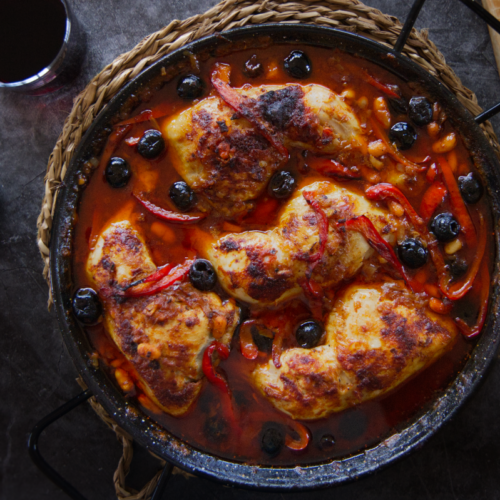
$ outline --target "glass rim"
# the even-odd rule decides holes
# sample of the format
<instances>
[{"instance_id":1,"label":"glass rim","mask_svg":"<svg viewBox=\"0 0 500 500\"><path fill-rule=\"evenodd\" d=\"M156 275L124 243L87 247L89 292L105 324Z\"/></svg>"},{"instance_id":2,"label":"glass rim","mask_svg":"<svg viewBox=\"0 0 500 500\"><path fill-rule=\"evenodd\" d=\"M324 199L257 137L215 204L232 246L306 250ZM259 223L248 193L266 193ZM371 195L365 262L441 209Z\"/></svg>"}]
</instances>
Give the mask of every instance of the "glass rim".
<instances>
[{"instance_id":1,"label":"glass rim","mask_svg":"<svg viewBox=\"0 0 500 500\"><path fill-rule=\"evenodd\" d=\"M62 4L65 10L66 19L65 22L65 34L59 51L50 64L43 68L38 72L31 76L22 80L11 82L4 82L0 81L0 88L21 89L24 87L33 86L33 89L37 88L36 83L38 82L42 82L41 86L47 84L57 76L56 71L61 64L68 45L71 32L71 25L70 12L66 0L59 0ZM53 71L53 77L47 80L46 77Z\"/></svg>"}]
</instances>

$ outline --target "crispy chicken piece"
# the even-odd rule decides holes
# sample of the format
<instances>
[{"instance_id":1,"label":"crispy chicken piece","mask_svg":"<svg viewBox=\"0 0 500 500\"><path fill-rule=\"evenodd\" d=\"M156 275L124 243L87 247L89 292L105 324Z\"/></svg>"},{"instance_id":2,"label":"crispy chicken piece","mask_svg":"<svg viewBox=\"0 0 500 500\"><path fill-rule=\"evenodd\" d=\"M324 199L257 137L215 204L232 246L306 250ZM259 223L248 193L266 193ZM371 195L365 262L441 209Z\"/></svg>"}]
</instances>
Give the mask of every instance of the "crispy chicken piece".
<instances>
[{"instance_id":1,"label":"crispy chicken piece","mask_svg":"<svg viewBox=\"0 0 500 500\"><path fill-rule=\"evenodd\" d=\"M234 111L218 97L209 97L175 116L163 126L163 133L170 143L174 167L189 186L209 204L210 208L220 212L223 216L230 217L249 211L254 207L254 200L263 192L272 174L282 166L286 160L270 144L246 119L236 117Z\"/></svg>"},{"instance_id":2,"label":"crispy chicken piece","mask_svg":"<svg viewBox=\"0 0 500 500\"><path fill-rule=\"evenodd\" d=\"M309 150L317 154L334 155L337 161L350 165L358 163L366 153L366 140L359 122L352 110L339 95L327 88L316 84L302 85L293 84L289 85L264 85L260 87L233 89L244 98L243 104L255 110L256 119L260 120L271 135L281 137L286 148L292 147Z\"/></svg>"},{"instance_id":3,"label":"crispy chicken piece","mask_svg":"<svg viewBox=\"0 0 500 500\"><path fill-rule=\"evenodd\" d=\"M350 108L339 96L321 85L271 85L234 89L223 83L223 88L214 83L222 98L209 97L173 117L163 124L163 133L171 145L171 158L177 171L196 193L206 200L211 207L226 217L234 217L252 209L256 198L263 192L272 174L286 163L288 156L287 148L293 147L310 150L316 153L332 155L340 162L355 166L362 161L366 152L366 142L358 120ZM238 106L231 105L234 100L238 100Z\"/></svg>"},{"instance_id":4,"label":"crispy chicken piece","mask_svg":"<svg viewBox=\"0 0 500 500\"><path fill-rule=\"evenodd\" d=\"M217 271L220 283L229 294L241 300L254 304L267 305L280 303L303 292L301 286L311 268L311 260L320 246L320 235L316 214L304 197L304 192L312 193L328 219L328 236L323 256L314 266L311 278L323 287L331 287L356 274L365 260L373 254L371 247L360 233L350 231L346 232L336 226L338 221L365 214L390 242L394 242L393 232L399 222L384 210L378 208L362 196L331 182L316 182L297 191L285 208L275 229L265 232L251 231L226 235L208 249L207 254Z\"/></svg>"},{"instance_id":5,"label":"crispy chicken piece","mask_svg":"<svg viewBox=\"0 0 500 500\"><path fill-rule=\"evenodd\" d=\"M201 363L204 350L215 338L228 346L239 319L239 310L232 299L224 302L214 293L197 291L189 282L178 283L154 295L124 299L119 292L135 280L144 278L156 270L144 241L128 220L109 225L102 233L87 260L87 274L95 286L103 302L105 313L105 325L112 339L136 370L145 392L158 406L171 415L179 416L185 413L196 399L202 386L202 372Z\"/></svg>"},{"instance_id":6,"label":"crispy chicken piece","mask_svg":"<svg viewBox=\"0 0 500 500\"><path fill-rule=\"evenodd\" d=\"M433 313L422 300L407 289L403 283L392 281L363 285L355 284L348 286L338 297L326 324L326 344L312 349L292 348L281 355L281 368L277 369L271 360L255 369L252 375L256 387L275 407L296 419L312 420L327 416L389 392L432 363L453 346L458 334L457 328L450 318Z\"/></svg>"}]
</instances>

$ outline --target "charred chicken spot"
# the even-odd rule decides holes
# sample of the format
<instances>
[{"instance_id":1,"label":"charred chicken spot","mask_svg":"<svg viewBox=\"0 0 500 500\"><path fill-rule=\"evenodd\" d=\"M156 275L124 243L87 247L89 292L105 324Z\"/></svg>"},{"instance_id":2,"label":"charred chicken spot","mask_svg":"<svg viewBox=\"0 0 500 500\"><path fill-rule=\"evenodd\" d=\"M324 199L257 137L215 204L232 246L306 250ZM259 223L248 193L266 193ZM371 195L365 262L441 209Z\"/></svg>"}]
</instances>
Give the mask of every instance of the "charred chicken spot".
<instances>
[{"instance_id":1,"label":"charred chicken spot","mask_svg":"<svg viewBox=\"0 0 500 500\"><path fill-rule=\"evenodd\" d=\"M160 365L159 361L155 359L156 360L152 360L149 362L149 366L152 370L156 370L160 369Z\"/></svg>"},{"instance_id":2,"label":"charred chicken spot","mask_svg":"<svg viewBox=\"0 0 500 500\"><path fill-rule=\"evenodd\" d=\"M268 301L272 301L276 300L291 287L288 279L279 277L271 278L266 275L261 274L254 282L250 283L248 294L255 300Z\"/></svg>"},{"instance_id":3,"label":"charred chicken spot","mask_svg":"<svg viewBox=\"0 0 500 500\"><path fill-rule=\"evenodd\" d=\"M200 321L199 320L196 316L192 316L194 317L190 317L185 320L185 323L188 328L192 328L197 325L198 325Z\"/></svg>"},{"instance_id":4,"label":"charred chicken spot","mask_svg":"<svg viewBox=\"0 0 500 500\"><path fill-rule=\"evenodd\" d=\"M285 88L275 91L270 91L258 97L258 103L262 116L279 131L283 131L287 129L296 115L300 116L305 114L305 109L302 100L304 93L300 87L296 86L289 86Z\"/></svg>"},{"instance_id":5,"label":"charred chicken spot","mask_svg":"<svg viewBox=\"0 0 500 500\"><path fill-rule=\"evenodd\" d=\"M107 256L106 256L101 259L99 265L101 267L112 274L114 272L116 267L113 261Z\"/></svg>"},{"instance_id":6,"label":"charred chicken spot","mask_svg":"<svg viewBox=\"0 0 500 500\"><path fill-rule=\"evenodd\" d=\"M217 121L217 125L218 125L221 131L221 132L225 133L229 130L225 121Z\"/></svg>"},{"instance_id":7,"label":"charred chicken spot","mask_svg":"<svg viewBox=\"0 0 500 500\"><path fill-rule=\"evenodd\" d=\"M370 391L380 390L384 388L381 380L368 368L362 368L356 371L356 377L359 383L360 388Z\"/></svg>"},{"instance_id":8,"label":"charred chicken spot","mask_svg":"<svg viewBox=\"0 0 500 500\"><path fill-rule=\"evenodd\" d=\"M222 252L226 253L239 250L239 245L236 241L229 239L228 239L224 241L219 245L219 250Z\"/></svg>"}]
</instances>

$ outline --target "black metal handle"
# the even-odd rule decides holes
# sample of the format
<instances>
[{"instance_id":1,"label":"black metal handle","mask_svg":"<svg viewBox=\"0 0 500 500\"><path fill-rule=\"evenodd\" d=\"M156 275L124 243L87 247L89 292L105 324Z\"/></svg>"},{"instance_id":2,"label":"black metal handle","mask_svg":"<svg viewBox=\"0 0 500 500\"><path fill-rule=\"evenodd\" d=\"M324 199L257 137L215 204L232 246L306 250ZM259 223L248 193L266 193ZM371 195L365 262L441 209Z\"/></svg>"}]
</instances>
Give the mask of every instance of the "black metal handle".
<instances>
[{"instance_id":1,"label":"black metal handle","mask_svg":"<svg viewBox=\"0 0 500 500\"><path fill-rule=\"evenodd\" d=\"M36 424L31 433L28 440L28 448L31 459L35 464L49 479L66 493L74 500L86 500L84 496L78 491L48 464L41 455L38 446L38 440L43 431L51 424L90 398L92 394L90 390L86 390L67 402L63 405L45 417Z\"/></svg>"},{"instance_id":2,"label":"black metal handle","mask_svg":"<svg viewBox=\"0 0 500 500\"><path fill-rule=\"evenodd\" d=\"M39 438L44 430L50 425L90 398L92 394L90 390L86 390L67 402L63 405L39 421L34 427L28 439L28 448L31 459L40 470L55 484L74 500L85 500L87 499L47 463L40 453L38 445ZM152 496L150 500L161 500L167 483L172 471L173 467L170 463L166 463Z\"/></svg>"},{"instance_id":3,"label":"black metal handle","mask_svg":"<svg viewBox=\"0 0 500 500\"><path fill-rule=\"evenodd\" d=\"M401 52L410 34L422 7L423 7L425 0L415 0L411 8L394 48L394 51ZM480 17L491 27L498 33L500 33L500 21L492 15L477 2L473 0L459 0ZM476 116L475 119L476 123L481 124L493 116L500 112L500 103L497 104Z\"/></svg>"}]
</instances>

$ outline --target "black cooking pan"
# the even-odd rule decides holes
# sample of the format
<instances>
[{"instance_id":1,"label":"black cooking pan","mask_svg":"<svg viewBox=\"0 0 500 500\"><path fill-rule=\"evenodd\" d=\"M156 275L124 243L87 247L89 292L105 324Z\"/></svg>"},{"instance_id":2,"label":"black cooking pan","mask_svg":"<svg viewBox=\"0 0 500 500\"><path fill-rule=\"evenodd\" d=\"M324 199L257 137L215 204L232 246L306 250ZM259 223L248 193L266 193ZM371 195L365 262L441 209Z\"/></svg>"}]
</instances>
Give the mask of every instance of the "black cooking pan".
<instances>
[{"instance_id":1,"label":"black cooking pan","mask_svg":"<svg viewBox=\"0 0 500 500\"><path fill-rule=\"evenodd\" d=\"M450 91L417 65L398 53L360 36L328 28L305 25L270 24L237 29L196 41L166 56L139 75L118 94L98 116L86 134L74 156L58 195L51 240L51 274L54 302L64 340L77 369L94 395L116 422L139 443L171 463L187 471L226 483L240 486L272 490L303 490L340 484L378 470L410 452L435 433L457 410L474 390L494 356L500 331L497 316L499 296L496 290L492 290L488 320L470 358L461 372L450 386L439 394L411 420L403 424L394 434L379 445L346 459L329 461L318 465L299 467L249 466L204 453L181 441L147 417L133 401L128 401L101 369L94 367L89 358L92 348L85 333L71 313L71 299L74 289L71 264L73 226L82 188L78 180L87 160L98 153L118 113L131 109L142 89L157 77L163 68L175 75L188 65L186 49L195 54L214 54L235 49L242 40L257 45L262 36L270 37L274 43L290 43L340 49L372 61L404 80L413 82L440 102L455 129L461 134L488 189L495 230L495 262L498 263L498 206L500 201L499 164L485 136L470 114ZM496 264L492 284L499 278Z\"/></svg>"}]
</instances>

